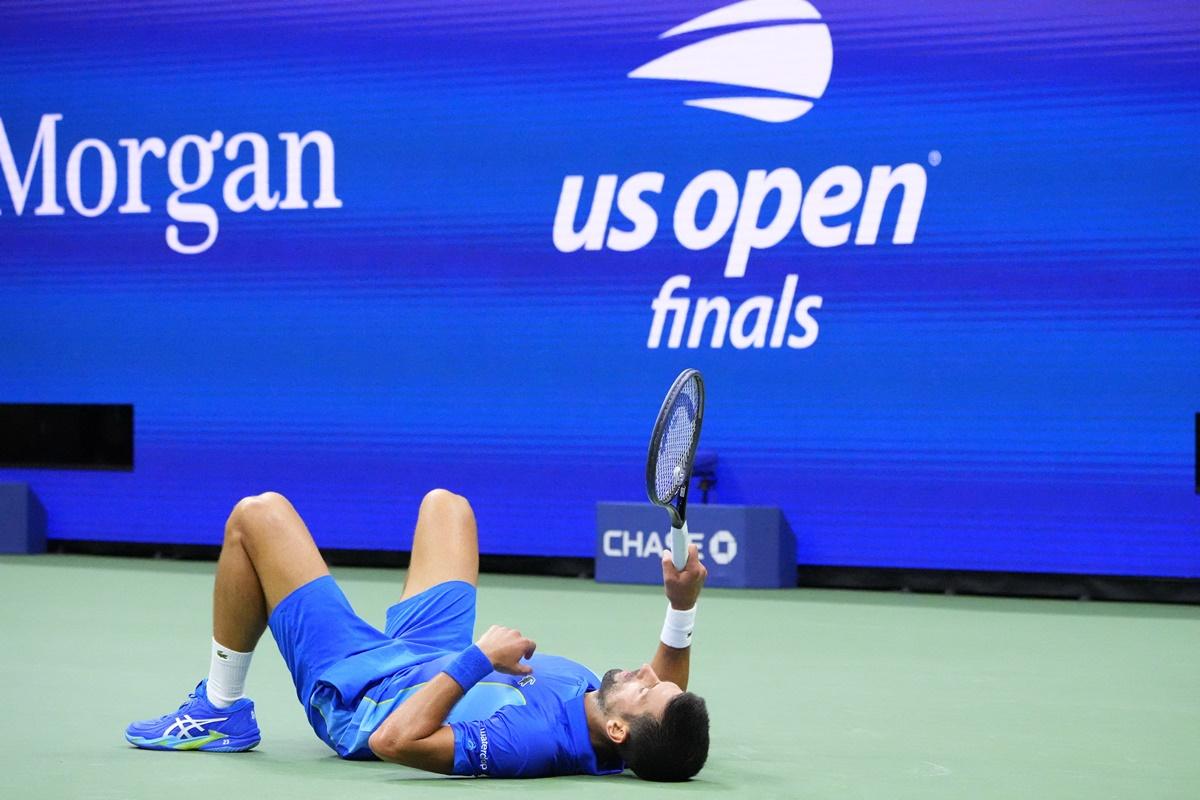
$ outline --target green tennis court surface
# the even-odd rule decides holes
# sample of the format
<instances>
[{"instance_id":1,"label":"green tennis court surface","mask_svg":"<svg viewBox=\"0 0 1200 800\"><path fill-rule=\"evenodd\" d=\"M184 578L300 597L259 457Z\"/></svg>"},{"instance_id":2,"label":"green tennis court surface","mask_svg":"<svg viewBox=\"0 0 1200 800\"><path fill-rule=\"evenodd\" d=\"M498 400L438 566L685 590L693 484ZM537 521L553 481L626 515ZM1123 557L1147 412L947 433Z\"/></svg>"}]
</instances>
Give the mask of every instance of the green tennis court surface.
<instances>
[{"instance_id":1,"label":"green tennis court surface","mask_svg":"<svg viewBox=\"0 0 1200 800\"><path fill-rule=\"evenodd\" d=\"M0 558L3 796L7 798L102 798L115 800L217 798L420 798L502 793L587 798L642 797L661 792L692 796L828 798L1020 798L1196 798L1200 784L1200 608L806 590L705 592L697 627L692 688L708 698L714 728L709 765L691 784L662 786L623 777L498 781L444 778L385 764L340 762L310 731L269 632L256 653L248 690L256 702L264 742L251 754L160 753L135 750L122 740L128 721L163 713L178 704L208 669L212 564L87 557ZM548 652L571 656L595 669L641 664L653 652L665 603L658 588L602 586L583 580L485 575L481 580L479 623L516 625ZM377 625L399 593L403 571L341 568L335 573L358 612Z\"/></svg>"}]
</instances>

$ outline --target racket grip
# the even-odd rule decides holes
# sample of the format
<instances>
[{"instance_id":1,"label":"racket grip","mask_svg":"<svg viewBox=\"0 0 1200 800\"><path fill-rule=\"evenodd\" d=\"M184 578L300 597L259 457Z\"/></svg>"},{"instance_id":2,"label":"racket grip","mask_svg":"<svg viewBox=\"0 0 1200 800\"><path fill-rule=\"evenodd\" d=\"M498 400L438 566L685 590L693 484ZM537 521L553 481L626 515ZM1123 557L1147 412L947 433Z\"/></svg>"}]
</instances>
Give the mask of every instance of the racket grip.
<instances>
[{"instance_id":1,"label":"racket grip","mask_svg":"<svg viewBox=\"0 0 1200 800\"><path fill-rule=\"evenodd\" d=\"M673 527L671 533L671 544L672 560L674 565L677 570L683 570L687 562L689 550L689 539L686 519L679 528Z\"/></svg>"}]
</instances>

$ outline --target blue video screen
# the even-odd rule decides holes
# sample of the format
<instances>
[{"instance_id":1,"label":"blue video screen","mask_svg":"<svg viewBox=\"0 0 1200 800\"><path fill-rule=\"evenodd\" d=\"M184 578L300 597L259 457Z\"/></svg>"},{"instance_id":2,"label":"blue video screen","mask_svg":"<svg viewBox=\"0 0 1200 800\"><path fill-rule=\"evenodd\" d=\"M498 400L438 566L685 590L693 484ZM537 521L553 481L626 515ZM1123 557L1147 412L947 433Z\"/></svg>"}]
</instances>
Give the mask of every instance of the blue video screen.
<instances>
[{"instance_id":1,"label":"blue video screen","mask_svg":"<svg viewBox=\"0 0 1200 800\"><path fill-rule=\"evenodd\" d=\"M1200 14L1188 3L802 0L386 3L179 2L166 5L66 1L5 5L0 51L0 403L127 403L136 409L133 471L0 469L0 480L28 481L46 507L51 538L217 544L228 509L243 495L274 489L290 496L323 547L408 549L417 506L426 489L445 485L473 501L486 554L592 556L595 502L642 500L647 438L664 391L681 368L700 368L709 391L702 446L720 458L712 501L780 506L795 531L800 564L1200 577L1200 498L1195 491L1195 415L1200 409Z\"/></svg>"}]
</instances>

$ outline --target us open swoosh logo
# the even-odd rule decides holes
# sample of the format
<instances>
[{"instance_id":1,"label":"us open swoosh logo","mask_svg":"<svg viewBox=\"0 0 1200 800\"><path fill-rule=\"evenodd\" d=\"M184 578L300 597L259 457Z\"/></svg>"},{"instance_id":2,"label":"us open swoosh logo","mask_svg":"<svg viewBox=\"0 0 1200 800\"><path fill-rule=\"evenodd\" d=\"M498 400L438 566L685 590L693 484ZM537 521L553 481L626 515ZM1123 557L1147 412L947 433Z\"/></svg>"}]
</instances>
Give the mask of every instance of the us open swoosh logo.
<instances>
[{"instance_id":1,"label":"us open swoosh logo","mask_svg":"<svg viewBox=\"0 0 1200 800\"><path fill-rule=\"evenodd\" d=\"M744 0L701 15L666 31L661 38L732 26L756 25L703 39L670 52L631 71L628 77L727 85L776 93L772 95L719 96L685 100L686 105L734 114L766 122L779 123L793 121L808 112L825 91L832 72L833 50L829 31L816 8L804 0Z\"/></svg>"}]
</instances>

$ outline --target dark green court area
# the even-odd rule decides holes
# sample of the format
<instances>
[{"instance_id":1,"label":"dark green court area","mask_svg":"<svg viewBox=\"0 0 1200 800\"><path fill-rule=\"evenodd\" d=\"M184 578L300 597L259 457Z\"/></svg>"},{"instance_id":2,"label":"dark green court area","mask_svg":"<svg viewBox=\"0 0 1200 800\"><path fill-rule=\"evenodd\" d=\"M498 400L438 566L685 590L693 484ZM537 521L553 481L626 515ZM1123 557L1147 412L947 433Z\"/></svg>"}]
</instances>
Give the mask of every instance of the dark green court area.
<instances>
[{"instance_id":1,"label":"dark green court area","mask_svg":"<svg viewBox=\"0 0 1200 800\"><path fill-rule=\"evenodd\" d=\"M1200 610L1195 607L956 597L824 590L706 591L698 615L691 688L707 697L712 718L712 748L707 768L690 785L645 785L631 776L508 781L444 778L385 764L341 762L311 733L270 634L258 648L247 688L256 703L264 742L247 755L136 751L122 740L126 723L172 709L205 673L209 656L212 564L76 556L0 557L0 675L3 679L3 797L105 800L223 798L427 798L492 794L568 796L576 800L662 796L824 799L1145 798L1196 798L1200 785ZM546 652L570 656L596 670L639 665L654 652L665 602L658 588L599 585L582 579L483 575L479 600L479 630L494 622L520 628ZM385 608L399 597L403 571L346 568L334 572L359 614L381 626Z\"/></svg>"}]
</instances>

